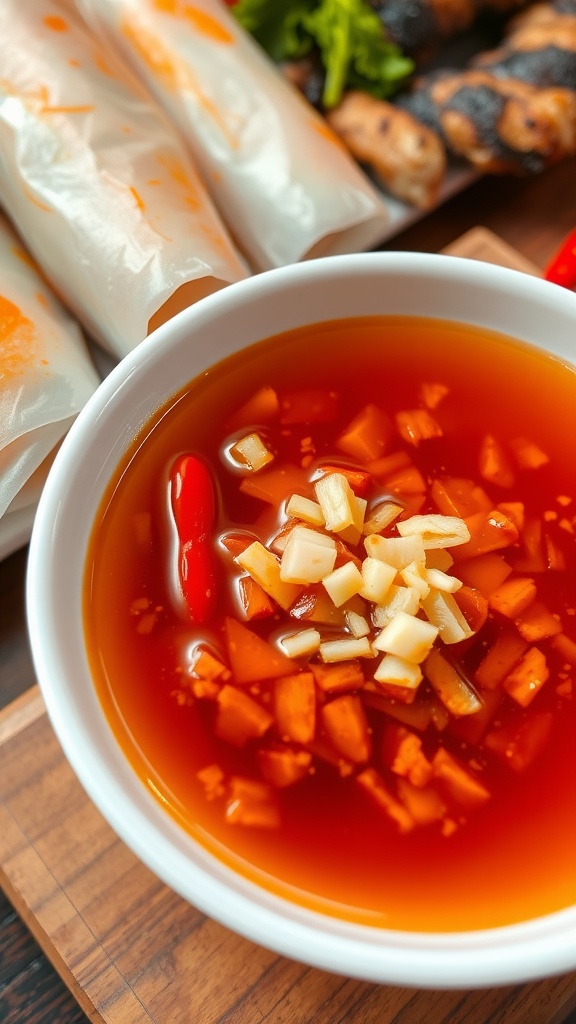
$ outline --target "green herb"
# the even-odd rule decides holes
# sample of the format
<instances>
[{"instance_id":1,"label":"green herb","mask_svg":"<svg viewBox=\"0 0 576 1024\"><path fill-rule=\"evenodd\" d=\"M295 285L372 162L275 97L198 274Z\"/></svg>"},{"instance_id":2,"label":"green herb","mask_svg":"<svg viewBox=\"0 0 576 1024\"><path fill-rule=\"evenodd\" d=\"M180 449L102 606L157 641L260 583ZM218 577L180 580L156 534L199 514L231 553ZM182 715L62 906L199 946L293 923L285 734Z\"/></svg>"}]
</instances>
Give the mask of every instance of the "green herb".
<instances>
[{"instance_id":1,"label":"green herb","mask_svg":"<svg viewBox=\"0 0 576 1024\"><path fill-rule=\"evenodd\" d=\"M345 88L358 88L381 98L389 97L402 85L413 70L413 61L403 56L396 45L387 40L382 23L366 0L239 0L232 10L240 24L255 37L274 61L295 60L317 51L325 71L325 81L321 104L327 109L337 105Z\"/></svg>"}]
</instances>

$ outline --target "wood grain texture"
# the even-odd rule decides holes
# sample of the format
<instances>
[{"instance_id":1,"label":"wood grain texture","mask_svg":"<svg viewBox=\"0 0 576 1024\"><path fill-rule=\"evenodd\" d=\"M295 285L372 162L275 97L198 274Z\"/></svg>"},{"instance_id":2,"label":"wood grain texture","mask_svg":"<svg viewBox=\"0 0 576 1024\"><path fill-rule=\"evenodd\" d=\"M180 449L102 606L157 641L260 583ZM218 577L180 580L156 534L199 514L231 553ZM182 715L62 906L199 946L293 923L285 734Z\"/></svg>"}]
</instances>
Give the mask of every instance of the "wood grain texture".
<instances>
[{"instance_id":1,"label":"wood grain texture","mask_svg":"<svg viewBox=\"0 0 576 1024\"><path fill-rule=\"evenodd\" d=\"M529 985L471 992L424 992L367 984L308 968L248 942L201 914L162 885L115 836L88 799L67 764L45 714L10 732L0 747L0 879L6 893L91 1020L105 1024L254 1024L293 1024L313 1021L317 1024L401 1024L526 1024L549 1024L576 995L576 974Z\"/></svg>"},{"instance_id":2,"label":"wood grain texture","mask_svg":"<svg viewBox=\"0 0 576 1024\"><path fill-rule=\"evenodd\" d=\"M46 717L39 692L33 688L0 713L0 884L89 1018L102 1024L251 1024L255 1021L271 1024L421 1024L563 1024L576 1003L576 974L528 985L470 992L427 992L372 985L310 969L250 943L212 921L173 894L146 869L116 837L87 798L65 760ZM52 998L49 1018L44 1016L42 962L37 960L37 984L31 983L31 966L28 962L25 994L20 992L18 964L26 960L26 940L16 928L10 976L0 975L0 1020L51 1020L60 1021L58 999ZM528 273L538 273L536 266L484 229L474 229L446 249L451 253L516 266ZM9 936L16 922L9 909L1 935ZM74 1020L66 1007L69 1024L85 1020L80 1008Z\"/></svg>"}]
</instances>

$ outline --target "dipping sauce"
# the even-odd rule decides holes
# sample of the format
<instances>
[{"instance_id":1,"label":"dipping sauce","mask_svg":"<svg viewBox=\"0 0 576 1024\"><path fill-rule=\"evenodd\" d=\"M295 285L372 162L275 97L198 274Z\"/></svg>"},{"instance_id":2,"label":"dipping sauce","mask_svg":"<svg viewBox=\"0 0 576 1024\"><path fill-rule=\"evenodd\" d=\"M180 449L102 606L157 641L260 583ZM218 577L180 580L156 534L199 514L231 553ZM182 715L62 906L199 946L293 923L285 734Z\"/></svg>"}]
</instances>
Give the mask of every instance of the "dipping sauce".
<instances>
[{"instance_id":1,"label":"dipping sauce","mask_svg":"<svg viewBox=\"0 0 576 1024\"><path fill-rule=\"evenodd\" d=\"M129 762L157 799L204 846L240 873L292 901L350 920L406 931L468 930L509 924L569 906L576 900L576 446L576 372L561 361L507 338L463 325L415 318L381 317L323 323L276 336L227 359L187 385L144 427L117 470L94 525L86 570L84 621L90 663L103 709Z\"/></svg>"}]
</instances>

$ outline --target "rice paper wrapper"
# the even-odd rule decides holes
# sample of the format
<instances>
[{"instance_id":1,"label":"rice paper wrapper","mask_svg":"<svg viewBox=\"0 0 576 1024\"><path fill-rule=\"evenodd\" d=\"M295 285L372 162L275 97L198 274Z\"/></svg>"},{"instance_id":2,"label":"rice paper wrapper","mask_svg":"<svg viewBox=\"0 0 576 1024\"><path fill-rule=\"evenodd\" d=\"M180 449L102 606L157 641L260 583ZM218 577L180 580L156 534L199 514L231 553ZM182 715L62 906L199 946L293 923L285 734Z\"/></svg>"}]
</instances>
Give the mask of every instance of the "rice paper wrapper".
<instances>
[{"instance_id":1,"label":"rice paper wrapper","mask_svg":"<svg viewBox=\"0 0 576 1024\"><path fill-rule=\"evenodd\" d=\"M255 269L269 269L309 257L368 249L382 239L389 216L383 199L320 116L282 76L251 37L236 22L219 0L76 0L80 11L116 46L174 120L192 149L195 161L223 217Z\"/></svg>"},{"instance_id":2,"label":"rice paper wrapper","mask_svg":"<svg viewBox=\"0 0 576 1024\"><path fill-rule=\"evenodd\" d=\"M100 379L92 363L79 326L52 293L4 218L0 217L0 516L20 510L36 503L55 449L78 413L98 386Z\"/></svg>"},{"instance_id":3,"label":"rice paper wrapper","mask_svg":"<svg viewBox=\"0 0 576 1024\"><path fill-rule=\"evenodd\" d=\"M144 87L116 56L105 51L79 17L51 0L1 0L0 15L0 201L53 286L93 337L121 357L144 338L151 328L199 298L246 275L246 269L216 211L177 132Z\"/></svg>"}]
</instances>

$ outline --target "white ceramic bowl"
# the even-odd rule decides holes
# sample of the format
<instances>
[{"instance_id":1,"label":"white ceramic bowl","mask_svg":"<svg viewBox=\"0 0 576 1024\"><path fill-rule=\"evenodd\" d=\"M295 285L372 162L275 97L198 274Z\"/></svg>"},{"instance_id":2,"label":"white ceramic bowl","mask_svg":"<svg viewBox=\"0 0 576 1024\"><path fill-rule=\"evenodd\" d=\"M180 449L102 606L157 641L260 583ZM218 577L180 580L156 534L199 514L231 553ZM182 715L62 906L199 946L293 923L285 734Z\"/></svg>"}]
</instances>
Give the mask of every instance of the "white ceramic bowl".
<instances>
[{"instance_id":1,"label":"white ceramic bowl","mask_svg":"<svg viewBox=\"0 0 576 1024\"><path fill-rule=\"evenodd\" d=\"M519 273L451 257L393 253L338 257L272 271L230 287L188 309L155 332L113 370L74 424L57 458L41 500L31 541L27 598L30 635L35 666L50 717L66 755L89 795L120 837L170 887L212 917L259 944L311 965L371 981L421 987L444 988L508 984L576 969L576 907L513 926L466 933L425 934L390 931L339 921L285 901L235 874L193 841L162 809L136 777L116 743L95 694L84 647L81 606L85 554L96 510L118 461L140 427L184 382L237 349L282 331L322 320L361 315L406 314L443 318L483 326L546 348L569 362L576 362L576 295Z\"/></svg>"}]
</instances>

